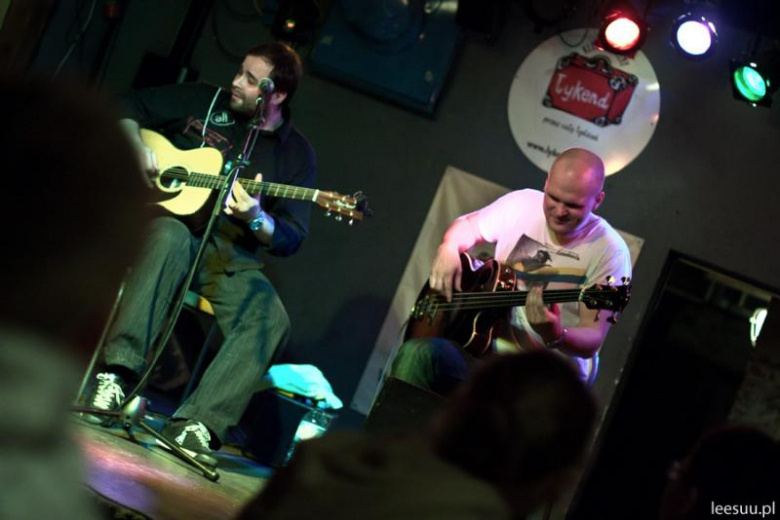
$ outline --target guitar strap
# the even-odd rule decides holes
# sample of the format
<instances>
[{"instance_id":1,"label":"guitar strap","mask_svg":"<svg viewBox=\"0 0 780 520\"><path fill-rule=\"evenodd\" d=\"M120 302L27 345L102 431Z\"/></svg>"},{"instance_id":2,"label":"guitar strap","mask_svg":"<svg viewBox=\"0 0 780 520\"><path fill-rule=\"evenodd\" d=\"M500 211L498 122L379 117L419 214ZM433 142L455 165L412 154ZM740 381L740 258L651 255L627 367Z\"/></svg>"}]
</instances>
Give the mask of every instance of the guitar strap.
<instances>
[{"instance_id":1,"label":"guitar strap","mask_svg":"<svg viewBox=\"0 0 780 520\"><path fill-rule=\"evenodd\" d=\"M222 88L219 86L213 98L209 108L203 125L202 136L202 140L200 148L204 147L206 143L205 140L205 136L212 112Z\"/></svg>"}]
</instances>

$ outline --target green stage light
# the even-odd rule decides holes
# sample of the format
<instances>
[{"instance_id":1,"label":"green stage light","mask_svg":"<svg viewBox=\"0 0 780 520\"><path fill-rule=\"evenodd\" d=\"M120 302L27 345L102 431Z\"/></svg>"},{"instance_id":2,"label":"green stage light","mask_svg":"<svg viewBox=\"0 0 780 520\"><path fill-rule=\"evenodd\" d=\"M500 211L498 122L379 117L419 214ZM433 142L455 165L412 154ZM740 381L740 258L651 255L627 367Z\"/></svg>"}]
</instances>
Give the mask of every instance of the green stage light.
<instances>
[{"instance_id":1,"label":"green stage light","mask_svg":"<svg viewBox=\"0 0 780 520\"><path fill-rule=\"evenodd\" d=\"M766 96L767 90L767 80L754 68L755 64L738 66L733 75L733 80L738 91L744 98L751 102L756 102L760 101Z\"/></svg>"},{"instance_id":2,"label":"green stage light","mask_svg":"<svg viewBox=\"0 0 780 520\"><path fill-rule=\"evenodd\" d=\"M731 60L731 73L732 87L734 98L746 102L754 106L770 107L772 103L772 94L778 89L777 66L777 56L765 55L762 59L752 58L756 61Z\"/></svg>"}]
</instances>

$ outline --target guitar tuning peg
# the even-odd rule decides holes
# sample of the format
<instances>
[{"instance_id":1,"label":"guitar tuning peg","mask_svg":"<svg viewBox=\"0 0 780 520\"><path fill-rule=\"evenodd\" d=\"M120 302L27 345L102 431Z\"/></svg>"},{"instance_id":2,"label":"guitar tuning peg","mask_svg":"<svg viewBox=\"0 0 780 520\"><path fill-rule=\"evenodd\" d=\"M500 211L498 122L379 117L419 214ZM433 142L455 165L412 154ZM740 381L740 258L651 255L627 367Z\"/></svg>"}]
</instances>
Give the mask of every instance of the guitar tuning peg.
<instances>
[{"instance_id":1,"label":"guitar tuning peg","mask_svg":"<svg viewBox=\"0 0 780 520\"><path fill-rule=\"evenodd\" d=\"M617 313L614 313L613 315L608 318L607 317L607 321L611 324L614 325L618 322Z\"/></svg>"},{"instance_id":2,"label":"guitar tuning peg","mask_svg":"<svg viewBox=\"0 0 780 520\"><path fill-rule=\"evenodd\" d=\"M325 216L325 217L329 217L332 216L332 213L330 210L326 211Z\"/></svg>"},{"instance_id":3,"label":"guitar tuning peg","mask_svg":"<svg viewBox=\"0 0 780 520\"><path fill-rule=\"evenodd\" d=\"M351 226L353 225L354 221L354 219L350 219L348 222L348 225Z\"/></svg>"},{"instance_id":4,"label":"guitar tuning peg","mask_svg":"<svg viewBox=\"0 0 780 520\"><path fill-rule=\"evenodd\" d=\"M625 276L621 278L621 281L624 283L622 284L626 284L630 283L631 279L632 278L628 277Z\"/></svg>"},{"instance_id":5,"label":"guitar tuning peg","mask_svg":"<svg viewBox=\"0 0 780 520\"><path fill-rule=\"evenodd\" d=\"M335 216L335 220L340 222L341 221L343 220L343 216L340 214L339 214Z\"/></svg>"},{"instance_id":6,"label":"guitar tuning peg","mask_svg":"<svg viewBox=\"0 0 780 520\"><path fill-rule=\"evenodd\" d=\"M607 276L606 281L607 279L607 285L611 285L615 281L615 277L613 276Z\"/></svg>"}]
</instances>

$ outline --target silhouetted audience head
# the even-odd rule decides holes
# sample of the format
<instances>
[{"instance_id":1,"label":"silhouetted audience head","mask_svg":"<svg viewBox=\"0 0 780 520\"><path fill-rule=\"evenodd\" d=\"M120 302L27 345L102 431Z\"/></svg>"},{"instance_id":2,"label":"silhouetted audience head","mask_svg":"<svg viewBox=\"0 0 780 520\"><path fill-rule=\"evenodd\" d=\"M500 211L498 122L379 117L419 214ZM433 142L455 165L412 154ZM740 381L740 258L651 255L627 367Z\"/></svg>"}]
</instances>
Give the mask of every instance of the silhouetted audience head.
<instances>
[{"instance_id":1,"label":"silhouetted audience head","mask_svg":"<svg viewBox=\"0 0 780 520\"><path fill-rule=\"evenodd\" d=\"M137 157L118 126L113 112L97 93L74 82L52 82L41 79L0 77L0 119L7 128L0 143L0 154L4 160L3 203L0 207L0 219L3 223L3 249L0 273L0 314L3 323L32 328L47 335L73 341L99 330L125 273L140 245L147 218L148 189L144 186Z\"/></svg>"},{"instance_id":2,"label":"silhouetted audience head","mask_svg":"<svg viewBox=\"0 0 780 520\"><path fill-rule=\"evenodd\" d=\"M495 485L515 509L529 511L540 504L555 497L562 489L581 458L591 433L596 413L596 407L593 397L580 380L570 363L549 352L534 352L524 354L497 356L487 360L455 393L447 409L435 424L433 443L435 450L442 458Z\"/></svg>"},{"instance_id":3,"label":"silhouetted audience head","mask_svg":"<svg viewBox=\"0 0 780 520\"><path fill-rule=\"evenodd\" d=\"M723 425L704 433L687 458L671 469L659 516L660 520L690 520L707 519L720 516L712 513L718 507L754 507L760 514L762 507L769 506L780 497L780 443L755 428L731 425ZM749 514L737 517L748 518ZM720 515L725 513L721 508Z\"/></svg>"},{"instance_id":4,"label":"silhouetted audience head","mask_svg":"<svg viewBox=\"0 0 780 520\"><path fill-rule=\"evenodd\" d=\"M94 507L81 481L82 457L71 436L67 407L75 395L78 372L74 356L85 358L92 352L122 278L140 246L147 218L147 194L137 157L118 126L116 118L97 93L75 83L16 77L0 77L0 117L5 127L0 149L3 160L3 199L0 210L3 232L0 273L0 334L4 340L0 352L0 407L3 419L0 425L0 518L94 518Z\"/></svg>"}]
</instances>

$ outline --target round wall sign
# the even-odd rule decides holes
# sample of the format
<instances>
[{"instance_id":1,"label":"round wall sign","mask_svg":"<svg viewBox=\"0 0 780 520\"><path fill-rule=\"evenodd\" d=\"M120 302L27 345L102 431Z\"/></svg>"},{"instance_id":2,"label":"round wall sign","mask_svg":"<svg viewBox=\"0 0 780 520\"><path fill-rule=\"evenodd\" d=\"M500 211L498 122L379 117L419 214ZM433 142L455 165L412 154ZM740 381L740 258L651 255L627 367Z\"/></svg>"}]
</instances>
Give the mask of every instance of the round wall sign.
<instances>
[{"instance_id":1,"label":"round wall sign","mask_svg":"<svg viewBox=\"0 0 780 520\"><path fill-rule=\"evenodd\" d=\"M618 172L638 156L650 140L658 122L660 106L660 87L651 63L640 50L632 59L596 49L591 40L577 47L568 47L557 35L545 41L529 54L518 69L510 89L508 104L508 114L511 131L517 144L530 161L546 172L556 157L567 148L578 147L589 149L600 156L605 164L607 176ZM585 28L564 32L561 36L568 41L581 38ZM592 29L589 34L597 35L597 30Z\"/></svg>"}]
</instances>

